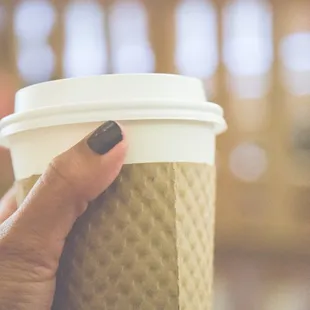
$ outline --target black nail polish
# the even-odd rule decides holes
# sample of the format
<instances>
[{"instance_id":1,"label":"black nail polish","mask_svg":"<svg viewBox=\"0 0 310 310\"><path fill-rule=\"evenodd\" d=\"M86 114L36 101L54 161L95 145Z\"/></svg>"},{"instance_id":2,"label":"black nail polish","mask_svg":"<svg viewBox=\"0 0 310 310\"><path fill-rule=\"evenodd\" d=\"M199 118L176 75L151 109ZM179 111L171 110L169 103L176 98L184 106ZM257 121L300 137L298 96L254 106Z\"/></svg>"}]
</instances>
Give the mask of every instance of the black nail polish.
<instances>
[{"instance_id":1,"label":"black nail polish","mask_svg":"<svg viewBox=\"0 0 310 310\"><path fill-rule=\"evenodd\" d=\"M103 155L107 153L109 151L120 142L124 139L123 138L122 132L118 124L117 123L112 121L107 121L109 122L106 122L95 130L93 134L88 138L87 143L90 148L95 152L98 154Z\"/></svg>"}]
</instances>

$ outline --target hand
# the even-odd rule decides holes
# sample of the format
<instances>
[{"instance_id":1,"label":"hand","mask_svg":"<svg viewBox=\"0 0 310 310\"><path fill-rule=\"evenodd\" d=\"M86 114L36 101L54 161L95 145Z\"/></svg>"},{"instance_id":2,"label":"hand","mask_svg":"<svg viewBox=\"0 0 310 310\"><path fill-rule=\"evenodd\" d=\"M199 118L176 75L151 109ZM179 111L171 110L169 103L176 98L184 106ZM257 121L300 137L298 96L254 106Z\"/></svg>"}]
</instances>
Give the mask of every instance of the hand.
<instances>
[{"instance_id":1,"label":"hand","mask_svg":"<svg viewBox=\"0 0 310 310\"><path fill-rule=\"evenodd\" d=\"M87 209L88 203L101 194L114 180L119 173L123 163L126 151L126 142L120 126L113 122L107 122L96 130L91 136L87 137L72 148L53 160L48 168L38 181L19 208L16 207L13 188L3 199L0 208L0 310L43 310L51 308L55 287L55 277L59 262L66 238L77 218Z\"/></svg>"}]
</instances>

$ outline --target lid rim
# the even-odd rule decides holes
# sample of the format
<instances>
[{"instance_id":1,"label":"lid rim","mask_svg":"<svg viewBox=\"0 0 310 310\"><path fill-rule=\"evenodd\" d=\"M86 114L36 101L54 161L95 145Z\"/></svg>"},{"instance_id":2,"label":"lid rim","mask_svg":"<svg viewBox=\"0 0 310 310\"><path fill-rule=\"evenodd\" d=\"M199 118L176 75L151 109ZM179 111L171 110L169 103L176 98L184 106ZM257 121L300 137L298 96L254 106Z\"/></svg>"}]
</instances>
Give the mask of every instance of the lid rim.
<instances>
[{"instance_id":1,"label":"lid rim","mask_svg":"<svg viewBox=\"0 0 310 310\"><path fill-rule=\"evenodd\" d=\"M27 121L16 123L11 124L3 128L1 132L3 137L6 137L20 132L42 128L49 127L65 125L79 124L95 122L101 122L108 121L110 118L103 119L102 117L98 116L87 120L79 118L73 118L65 122L60 119L49 124L49 120L45 118L41 119L37 122L35 124L29 120ZM162 121L166 120L185 121L194 121L199 122L208 123L214 126L214 133L218 134L226 130L226 124L221 117L214 117L214 114L207 113L202 117L198 118L197 115L189 115L185 117L170 116L160 117L155 118L152 116L144 117L143 119L138 117L122 118L113 118L117 121L144 121L142 120L151 121Z\"/></svg>"},{"instance_id":2,"label":"lid rim","mask_svg":"<svg viewBox=\"0 0 310 310\"><path fill-rule=\"evenodd\" d=\"M120 101L110 102L95 102L71 104L58 106L45 107L24 112L20 112L9 116L0 121L0 132L2 136L7 136L22 131L51 126L55 126L68 124L92 122L98 122L111 119L120 121L125 120L190 120L213 123L216 128L215 131L217 134L225 130L226 124L223 115L223 110L219 105L209 102L186 102L166 100L161 99L155 100L138 100Z\"/></svg>"},{"instance_id":3,"label":"lid rim","mask_svg":"<svg viewBox=\"0 0 310 310\"><path fill-rule=\"evenodd\" d=\"M212 102L199 102L177 101L167 99L159 98L150 100L144 99L138 99L119 101L105 101L72 103L54 106L44 107L12 114L0 120L0 130L4 127L11 123L20 121L25 118L29 119L41 117L45 115L55 115L73 112L78 113L87 111L91 108L92 111L113 110L120 110L133 111L137 109L148 111L161 109L165 111L170 109L176 111L182 109L186 109L192 111L210 112L223 117L223 110L219 105Z\"/></svg>"}]
</instances>

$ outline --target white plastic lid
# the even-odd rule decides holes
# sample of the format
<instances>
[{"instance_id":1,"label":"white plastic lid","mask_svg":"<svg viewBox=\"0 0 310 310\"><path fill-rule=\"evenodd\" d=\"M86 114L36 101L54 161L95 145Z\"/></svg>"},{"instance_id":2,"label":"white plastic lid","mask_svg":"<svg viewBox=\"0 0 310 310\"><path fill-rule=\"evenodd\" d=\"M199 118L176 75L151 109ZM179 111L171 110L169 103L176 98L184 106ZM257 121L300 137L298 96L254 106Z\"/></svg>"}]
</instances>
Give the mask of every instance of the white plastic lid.
<instances>
[{"instance_id":1,"label":"white plastic lid","mask_svg":"<svg viewBox=\"0 0 310 310\"><path fill-rule=\"evenodd\" d=\"M109 120L130 120L163 119L196 120L214 124L215 133L220 133L226 129L222 108L215 104L207 102L202 82L195 78L165 74L117 74L57 80L30 86L20 90L16 95L15 113L0 121L0 132L3 137L22 131L45 127L67 124L93 122Z\"/></svg>"}]
</instances>

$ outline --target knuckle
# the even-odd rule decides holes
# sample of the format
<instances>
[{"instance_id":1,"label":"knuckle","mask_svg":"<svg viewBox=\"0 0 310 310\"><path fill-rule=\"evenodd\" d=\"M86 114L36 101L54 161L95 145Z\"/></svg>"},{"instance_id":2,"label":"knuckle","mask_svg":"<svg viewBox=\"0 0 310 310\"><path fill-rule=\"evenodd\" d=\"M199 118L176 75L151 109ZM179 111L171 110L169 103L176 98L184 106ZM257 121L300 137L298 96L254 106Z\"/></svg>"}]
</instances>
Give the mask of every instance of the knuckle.
<instances>
[{"instance_id":1,"label":"knuckle","mask_svg":"<svg viewBox=\"0 0 310 310\"><path fill-rule=\"evenodd\" d=\"M79 157L73 155L70 163L66 163L62 157L62 154L52 160L48 167L47 172L43 177L43 181L48 187L57 189L57 195L53 195L64 201L64 204L66 200L69 204L74 204L78 216L84 212L89 200L87 188L87 184L89 183L83 173L85 169L79 160L77 158Z\"/></svg>"},{"instance_id":2,"label":"knuckle","mask_svg":"<svg viewBox=\"0 0 310 310\"><path fill-rule=\"evenodd\" d=\"M79 192L77 187L75 178L72 174L71 171L71 167L70 169L69 165L73 164L71 163L64 165L61 158L60 157L56 157L56 158L52 160L48 167L47 171L48 172L43 175L44 180L43 180L46 185L51 185L60 184L64 190L64 192L71 193Z\"/></svg>"},{"instance_id":3,"label":"knuckle","mask_svg":"<svg viewBox=\"0 0 310 310\"><path fill-rule=\"evenodd\" d=\"M50 177L50 182L55 182L56 180L61 183L62 183L68 193L68 194L72 195L77 198L81 202L88 202L89 198L89 190L88 186L93 182L91 181L95 178L94 174L98 173L98 169L90 169L90 163L74 148L72 148L69 153L60 155L54 158L49 165L48 171L47 175Z\"/></svg>"},{"instance_id":4,"label":"knuckle","mask_svg":"<svg viewBox=\"0 0 310 310\"><path fill-rule=\"evenodd\" d=\"M65 186L70 190L77 191L77 193L79 189L78 187L80 175L80 170L81 166L78 162L76 158L76 156L72 156L68 162L68 160L64 160L62 155L61 155L54 158L49 165L48 170L47 176L51 176L52 181L55 181L55 179L59 180L64 183Z\"/></svg>"}]
</instances>

